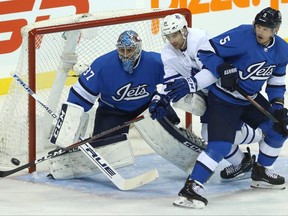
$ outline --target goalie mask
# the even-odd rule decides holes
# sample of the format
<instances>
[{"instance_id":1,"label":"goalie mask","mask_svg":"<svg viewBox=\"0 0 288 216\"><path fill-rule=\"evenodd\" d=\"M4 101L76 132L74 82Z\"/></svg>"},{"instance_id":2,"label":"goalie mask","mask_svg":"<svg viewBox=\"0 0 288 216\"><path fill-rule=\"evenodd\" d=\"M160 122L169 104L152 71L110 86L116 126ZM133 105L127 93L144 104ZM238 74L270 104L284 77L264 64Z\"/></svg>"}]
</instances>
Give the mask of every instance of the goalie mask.
<instances>
[{"instance_id":1,"label":"goalie mask","mask_svg":"<svg viewBox=\"0 0 288 216\"><path fill-rule=\"evenodd\" d=\"M281 14L279 10L276 10L270 7L267 7L257 14L254 21L254 25L257 24L266 27L274 29L275 28L279 28L281 24L282 20L282 18Z\"/></svg>"},{"instance_id":2,"label":"goalie mask","mask_svg":"<svg viewBox=\"0 0 288 216\"><path fill-rule=\"evenodd\" d=\"M169 35L178 32L179 30L185 40L187 35L184 30L188 25L187 22L185 18L182 14L177 13L175 14L166 16L163 21L162 27L161 28L161 32L163 40L167 43L168 41L167 36Z\"/></svg>"},{"instance_id":3,"label":"goalie mask","mask_svg":"<svg viewBox=\"0 0 288 216\"><path fill-rule=\"evenodd\" d=\"M142 50L142 41L139 37L137 33L131 30L129 30L122 33L121 33L117 41L116 48L117 46L118 55L120 59L122 62L123 69L131 74L133 73L133 69L136 67L139 62L139 58Z\"/></svg>"}]
</instances>

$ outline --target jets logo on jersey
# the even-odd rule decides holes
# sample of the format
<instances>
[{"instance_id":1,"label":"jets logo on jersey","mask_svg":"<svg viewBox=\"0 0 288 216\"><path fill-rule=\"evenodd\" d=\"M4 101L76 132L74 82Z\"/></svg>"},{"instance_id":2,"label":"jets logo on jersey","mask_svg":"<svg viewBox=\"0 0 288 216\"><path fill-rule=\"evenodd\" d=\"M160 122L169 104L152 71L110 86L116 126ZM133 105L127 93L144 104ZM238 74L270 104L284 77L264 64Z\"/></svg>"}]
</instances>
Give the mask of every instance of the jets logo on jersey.
<instances>
[{"instance_id":1,"label":"jets logo on jersey","mask_svg":"<svg viewBox=\"0 0 288 216\"><path fill-rule=\"evenodd\" d=\"M254 81L255 80L266 80L273 72L276 67L276 65L270 65L266 67L264 67L264 66L266 62L265 61L263 62L257 63L252 65L247 68L247 74L240 70L239 73L241 79L244 80L250 79Z\"/></svg>"},{"instance_id":2,"label":"jets logo on jersey","mask_svg":"<svg viewBox=\"0 0 288 216\"><path fill-rule=\"evenodd\" d=\"M149 97L149 91L148 93L146 89L147 85L147 84L140 85L136 87L131 87L132 83L128 83L128 84L120 88L116 93L118 97L111 96L116 101L127 100L127 101L131 100L135 100L147 97L148 95Z\"/></svg>"}]
</instances>

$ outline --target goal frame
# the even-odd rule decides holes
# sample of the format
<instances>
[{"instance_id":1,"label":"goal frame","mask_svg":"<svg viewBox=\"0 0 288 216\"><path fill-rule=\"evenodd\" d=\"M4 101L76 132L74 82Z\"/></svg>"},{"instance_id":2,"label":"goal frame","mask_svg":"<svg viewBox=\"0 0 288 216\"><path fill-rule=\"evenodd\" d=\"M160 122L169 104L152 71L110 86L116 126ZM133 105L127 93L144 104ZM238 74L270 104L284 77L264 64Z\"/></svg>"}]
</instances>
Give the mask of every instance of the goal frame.
<instances>
[{"instance_id":1,"label":"goal frame","mask_svg":"<svg viewBox=\"0 0 288 216\"><path fill-rule=\"evenodd\" d=\"M184 8L179 9L174 9L160 10L156 12L151 12L140 14L130 15L113 18L106 18L98 20L89 21L81 22L81 29L87 28L104 26L108 25L119 24L129 22L133 22L151 19L163 18L167 15L175 13L179 13L183 14L186 18L189 27L193 26L192 25L192 16L190 10ZM28 66L29 80L28 84L32 91L36 93L36 39L37 35L41 35L45 34L65 31L69 31L79 29L79 23L72 23L70 24L61 24L56 26L42 27L32 29L28 33L28 51L29 59ZM28 157L29 162L36 160L36 102L33 97L29 96L28 99L29 133L28 138L29 138ZM186 113L185 116L186 120L185 124L186 128L191 127L192 117L191 113ZM29 173L36 171L36 165L29 168Z\"/></svg>"}]
</instances>

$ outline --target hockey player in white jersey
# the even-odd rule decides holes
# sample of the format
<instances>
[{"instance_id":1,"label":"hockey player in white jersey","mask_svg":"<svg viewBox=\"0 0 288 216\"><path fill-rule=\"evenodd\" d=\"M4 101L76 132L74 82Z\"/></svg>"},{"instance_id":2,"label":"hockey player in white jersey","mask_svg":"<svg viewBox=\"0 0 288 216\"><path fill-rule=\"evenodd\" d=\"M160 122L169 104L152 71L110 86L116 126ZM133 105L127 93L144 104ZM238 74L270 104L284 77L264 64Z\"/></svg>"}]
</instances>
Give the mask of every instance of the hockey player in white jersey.
<instances>
[{"instance_id":1,"label":"hockey player in white jersey","mask_svg":"<svg viewBox=\"0 0 288 216\"><path fill-rule=\"evenodd\" d=\"M203 188L203 184L208 180L215 170L221 160L228 154L235 139L235 136L238 125L243 121L255 128L260 127L265 136L259 143L259 152L257 160L253 165L251 179L252 177L251 187L258 188L285 189L285 178L275 173L272 168L288 135L288 113L284 105L285 84L286 66L288 62L288 45L283 39L277 36L282 20L280 11L267 7L257 14L252 25L242 25L223 33L218 36L211 39L199 49L198 55L205 68L212 72L214 76L220 79L209 88L207 112L209 117L208 120L208 144L206 148L198 157L197 161L191 174L187 179L184 186L180 191L174 205L193 208L203 208L209 201L201 195ZM272 114L278 121L274 122L261 112L242 96L238 91L240 89L246 91L255 101ZM266 92L268 96L269 102L259 93L264 83L266 83ZM170 88L169 96L173 98L177 97L179 91ZM197 91L197 80L191 80L189 87Z\"/></svg>"},{"instance_id":2,"label":"hockey player in white jersey","mask_svg":"<svg viewBox=\"0 0 288 216\"><path fill-rule=\"evenodd\" d=\"M166 43L161 52L161 56L164 66L165 73L164 78L164 83L168 84L175 80L173 87L177 85L173 93L175 97L173 95L173 106L177 107L200 117L202 124L202 129L201 133L203 138L207 141L207 115L205 114L207 93L210 85L217 81L217 79L209 70L202 68L203 64L198 60L197 53L202 44L206 43L210 38L209 34L205 31L201 29L187 27L187 22L184 16L180 14L174 14L166 17L165 18L161 29L163 38ZM247 144L260 141L262 137L262 132L259 128L254 130L248 124L239 124L233 147L232 148L226 159L232 164L229 168L225 169L221 172L221 177L224 179L229 179L241 176L241 178L247 177L247 175L251 174L252 164L252 159L249 151L244 154L237 144ZM162 118L166 112L164 110L167 100L155 98L150 105L150 111L152 114L152 118ZM193 82L193 80L197 80L197 90L201 89L195 93L190 94L189 82ZM164 91L167 85L164 85L161 92L163 96L168 93ZM233 163L236 167L234 170Z\"/></svg>"}]
</instances>

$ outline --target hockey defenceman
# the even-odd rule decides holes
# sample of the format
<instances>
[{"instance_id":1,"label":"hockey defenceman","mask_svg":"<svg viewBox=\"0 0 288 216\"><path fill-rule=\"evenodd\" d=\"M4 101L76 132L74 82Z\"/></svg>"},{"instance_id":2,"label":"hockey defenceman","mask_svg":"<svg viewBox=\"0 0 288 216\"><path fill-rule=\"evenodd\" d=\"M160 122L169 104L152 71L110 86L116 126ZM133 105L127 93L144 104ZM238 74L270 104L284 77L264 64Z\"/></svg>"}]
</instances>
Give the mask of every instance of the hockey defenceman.
<instances>
[{"instance_id":1,"label":"hockey defenceman","mask_svg":"<svg viewBox=\"0 0 288 216\"><path fill-rule=\"evenodd\" d=\"M288 119L287 110L284 106L284 102L286 67L288 60L288 46L286 42L277 35L282 20L280 11L269 8L264 9L257 14L252 25L241 25L209 40L205 45L200 48L199 57L201 61L216 77L221 79L210 87L208 97L208 144L205 150L199 156L192 172L184 186L179 193L179 197L174 201L174 205L195 208L203 208L209 201L201 195L204 184L214 172L219 163L229 152L235 137L237 126L242 120L254 128L260 127L265 135L264 139L259 142L259 153L257 161L253 165L251 178L252 178L251 187L258 188L285 189L285 178L277 174L271 169L280 152L284 142L287 138L288 132ZM264 108L273 114L278 121L275 124L235 90L240 87L245 91L257 102ZM268 96L269 102L260 94L261 88L266 83L266 92ZM197 84L194 79L189 82L190 88L197 88Z\"/></svg>"},{"instance_id":2,"label":"hockey defenceman","mask_svg":"<svg viewBox=\"0 0 288 216\"><path fill-rule=\"evenodd\" d=\"M163 38L167 44L162 48L161 56L164 66L165 73L164 78L164 82L167 84L176 79L178 80L173 83L177 86L177 92L173 91L174 95L173 98L174 106L182 109L195 115L200 116L202 124L202 137L207 141L207 114L204 114L206 109L206 100L208 89L209 86L217 81L217 79L208 69L202 69L202 64L197 57L197 53L200 46L209 40L210 37L204 30L195 28L187 28L187 23L184 15L178 14L169 15L165 17L161 30ZM236 134L235 140L230 152L226 158L232 165L221 171L221 177L224 179L230 179L241 175L241 178L245 178L247 174L249 175L252 168L252 159L250 153L243 153L237 144L244 144L254 143L260 141L262 137L262 131L258 128L254 130L247 124L240 124ZM152 118L162 118L165 114L164 110L166 105L165 100L160 100L155 96L149 107L152 114ZM190 90L185 79L193 79L197 80L198 86L198 90L202 89L203 90L189 95ZM166 94L164 90L163 95ZM236 171L231 172L232 169Z\"/></svg>"},{"instance_id":3,"label":"hockey defenceman","mask_svg":"<svg viewBox=\"0 0 288 216\"><path fill-rule=\"evenodd\" d=\"M87 111L91 109L97 99L99 104L97 108L93 134L94 135L122 124L136 117L146 110L156 90L156 85L163 82L164 71L162 61L159 53L149 52L142 50L142 41L136 32L129 30L120 34L116 45L117 49L97 58L90 66L87 70L82 73L77 82L70 90L67 101L62 106L62 110L65 114L64 120L58 117L58 121L63 121L60 131L54 132L59 129L55 127L50 141L60 147L64 147L77 141L85 129L85 123L87 119ZM95 173L96 167L84 156L82 152L76 151L50 160L50 175L56 179L63 179L88 176ZM110 134L104 139L90 143L94 147L99 147L99 153L105 152L109 152L109 161L115 168L127 165L132 164L134 159L129 140L127 138L129 127L127 127ZM168 118L174 123L179 123L180 120L171 108L172 118ZM103 146L102 152L99 146Z\"/></svg>"}]
</instances>

